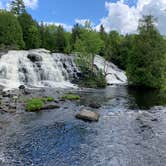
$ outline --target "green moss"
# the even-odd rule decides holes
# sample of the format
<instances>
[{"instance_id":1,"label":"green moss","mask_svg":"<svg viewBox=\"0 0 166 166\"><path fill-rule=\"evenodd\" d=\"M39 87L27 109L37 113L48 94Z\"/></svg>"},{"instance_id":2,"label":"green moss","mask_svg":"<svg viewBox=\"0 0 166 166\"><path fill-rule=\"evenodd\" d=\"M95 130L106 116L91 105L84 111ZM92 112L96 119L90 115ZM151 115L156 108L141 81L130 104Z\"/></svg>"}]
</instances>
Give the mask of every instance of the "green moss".
<instances>
[{"instance_id":1,"label":"green moss","mask_svg":"<svg viewBox=\"0 0 166 166\"><path fill-rule=\"evenodd\" d=\"M79 100L80 98L80 96L78 95L68 93L68 94L63 95L61 98L61 99L66 100Z\"/></svg>"},{"instance_id":2,"label":"green moss","mask_svg":"<svg viewBox=\"0 0 166 166\"><path fill-rule=\"evenodd\" d=\"M55 99L52 97L48 97L44 99L48 100L46 101L49 102L53 102Z\"/></svg>"},{"instance_id":3,"label":"green moss","mask_svg":"<svg viewBox=\"0 0 166 166\"><path fill-rule=\"evenodd\" d=\"M33 99L29 99L27 102L26 107L26 111L31 112L35 112L40 110L44 105L44 103L42 99L40 98L31 98Z\"/></svg>"},{"instance_id":4,"label":"green moss","mask_svg":"<svg viewBox=\"0 0 166 166\"><path fill-rule=\"evenodd\" d=\"M42 97L44 98L40 98L44 103L51 102L53 102L55 99L52 97Z\"/></svg>"}]
</instances>

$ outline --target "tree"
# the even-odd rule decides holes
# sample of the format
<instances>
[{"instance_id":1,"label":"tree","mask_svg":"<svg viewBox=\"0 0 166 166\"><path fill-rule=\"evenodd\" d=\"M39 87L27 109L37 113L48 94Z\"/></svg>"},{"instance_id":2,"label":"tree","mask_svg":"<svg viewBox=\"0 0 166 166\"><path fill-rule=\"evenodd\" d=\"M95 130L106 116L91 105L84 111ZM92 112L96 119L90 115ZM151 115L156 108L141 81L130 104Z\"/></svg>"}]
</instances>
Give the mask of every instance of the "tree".
<instances>
[{"instance_id":1,"label":"tree","mask_svg":"<svg viewBox=\"0 0 166 166\"><path fill-rule=\"evenodd\" d=\"M130 56L130 53L132 49L134 40L136 35L134 34L127 35L129 34L127 34L122 40L119 46L119 52L118 65L121 69L126 70L129 56Z\"/></svg>"},{"instance_id":2,"label":"tree","mask_svg":"<svg viewBox=\"0 0 166 166\"><path fill-rule=\"evenodd\" d=\"M81 35L83 30L82 29L84 28L80 27L82 26L78 24L78 23L76 24L75 24L72 30L71 37L71 39L70 44L71 42L71 46L72 52L74 50L74 46L76 42L76 40L81 38Z\"/></svg>"},{"instance_id":3,"label":"tree","mask_svg":"<svg viewBox=\"0 0 166 166\"><path fill-rule=\"evenodd\" d=\"M88 65L93 71L94 58L96 54L98 54L101 49L103 45L103 41L100 38L99 34L96 32L92 30L90 31L86 29L84 29L84 30L80 36L80 38L77 38L75 44L75 52L79 53L79 55L83 55L80 57L85 60L87 66ZM85 65L84 63L83 65Z\"/></svg>"},{"instance_id":4,"label":"tree","mask_svg":"<svg viewBox=\"0 0 166 166\"><path fill-rule=\"evenodd\" d=\"M12 0L10 4L11 12L15 14L15 15L19 15L25 12L26 12L25 6L23 0Z\"/></svg>"},{"instance_id":5,"label":"tree","mask_svg":"<svg viewBox=\"0 0 166 166\"><path fill-rule=\"evenodd\" d=\"M103 42L103 47L101 49L99 54L102 56L104 56L106 58L110 57L110 43L108 34L106 33L103 25L100 26L100 32L99 30L100 37Z\"/></svg>"},{"instance_id":6,"label":"tree","mask_svg":"<svg viewBox=\"0 0 166 166\"><path fill-rule=\"evenodd\" d=\"M120 46L123 39L123 36L121 35L116 31L111 31L109 34L109 38L108 40L109 44L108 48L109 46L109 52L111 52L107 55L110 56L106 58L111 61L117 65L120 66L120 57L121 59L120 55L121 57L120 52Z\"/></svg>"},{"instance_id":7,"label":"tree","mask_svg":"<svg viewBox=\"0 0 166 166\"><path fill-rule=\"evenodd\" d=\"M127 74L129 82L130 83L134 85L140 86L144 86L153 88L157 88L159 89L165 86L166 80L166 48L165 41L158 31L155 26L155 19L150 15L146 16L144 16L139 22L139 28L138 26L139 33L135 38L133 44L133 48L132 48L127 67Z\"/></svg>"},{"instance_id":8,"label":"tree","mask_svg":"<svg viewBox=\"0 0 166 166\"><path fill-rule=\"evenodd\" d=\"M32 17L27 13L25 12L18 16L18 19L20 24L22 28L23 34L23 38L25 43L26 49L30 49L39 48L41 44L40 34L39 27L36 21L34 21Z\"/></svg>"},{"instance_id":9,"label":"tree","mask_svg":"<svg viewBox=\"0 0 166 166\"><path fill-rule=\"evenodd\" d=\"M0 45L4 45L4 47L7 47L12 49L16 49L23 48L24 46L24 44L22 30L19 23L17 19L12 13L2 10L0 12Z\"/></svg>"},{"instance_id":10,"label":"tree","mask_svg":"<svg viewBox=\"0 0 166 166\"><path fill-rule=\"evenodd\" d=\"M64 28L62 26L58 26L57 29L56 33L55 34L55 40L56 52L60 52L64 53L65 51L65 49L67 45L67 41L66 40Z\"/></svg>"},{"instance_id":11,"label":"tree","mask_svg":"<svg viewBox=\"0 0 166 166\"><path fill-rule=\"evenodd\" d=\"M40 30L41 40L42 44L41 45L42 47L52 51L55 51L56 49L56 42L55 38L56 36L57 26L53 25L44 25L43 22L40 26Z\"/></svg>"}]
</instances>

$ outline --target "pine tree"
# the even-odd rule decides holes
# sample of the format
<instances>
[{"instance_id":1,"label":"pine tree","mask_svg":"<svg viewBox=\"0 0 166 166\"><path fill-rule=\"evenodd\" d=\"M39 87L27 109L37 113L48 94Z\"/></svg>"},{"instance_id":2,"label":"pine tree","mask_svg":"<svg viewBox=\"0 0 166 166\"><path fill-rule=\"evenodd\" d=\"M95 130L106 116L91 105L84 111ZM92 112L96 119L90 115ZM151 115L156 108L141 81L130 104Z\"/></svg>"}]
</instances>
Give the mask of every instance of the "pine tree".
<instances>
[{"instance_id":1,"label":"pine tree","mask_svg":"<svg viewBox=\"0 0 166 166\"><path fill-rule=\"evenodd\" d=\"M155 19L150 15L146 16L145 16L140 20L138 29L139 33L135 38L129 59L129 62L127 66L127 72L129 83L139 86L143 86L160 89L161 88L166 84L166 49L165 41L158 31L155 26Z\"/></svg>"},{"instance_id":2,"label":"pine tree","mask_svg":"<svg viewBox=\"0 0 166 166\"><path fill-rule=\"evenodd\" d=\"M65 49L67 45L67 41L66 40L64 28L62 26L58 26L57 29L55 36L55 42L56 48L56 52L60 52L64 53L65 51Z\"/></svg>"},{"instance_id":3,"label":"pine tree","mask_svg":"<svg viewBox=\"0 0 166 166\"><path fill-rule=\"evenodd\" d=\"M19 15L25 12L26 12L25 6L23 0L12 0L10 4L11 12L15 14L15 15Z\"/></svg>"},{"instance_id":4,"label":"pine tree","mask_svg":"<svg viewBox=\"0 0 166 166\"><path fill-rule=\"evenodd\" d=\"M22 30L19 23L17 19L12 13L5 11L1 10L0 13L0 45L6 48L11 49L16 49L23 48L24 46L24 44Z\"/></svg>"},{"instance_id":5,"label":"pine tree","mask_svg":"<svg viewBox=\"0 0 166 166\"><path fill-rule=\"evenodd\" d=\"M18 16L18 19L20 24L22 28L23 34L23 38L25 43L26 49L30 49L39 48L41 44L40 34L39 27L36 21L34 21L32 17L27 13L25 12Z\"/></svg>"}]
</instances>

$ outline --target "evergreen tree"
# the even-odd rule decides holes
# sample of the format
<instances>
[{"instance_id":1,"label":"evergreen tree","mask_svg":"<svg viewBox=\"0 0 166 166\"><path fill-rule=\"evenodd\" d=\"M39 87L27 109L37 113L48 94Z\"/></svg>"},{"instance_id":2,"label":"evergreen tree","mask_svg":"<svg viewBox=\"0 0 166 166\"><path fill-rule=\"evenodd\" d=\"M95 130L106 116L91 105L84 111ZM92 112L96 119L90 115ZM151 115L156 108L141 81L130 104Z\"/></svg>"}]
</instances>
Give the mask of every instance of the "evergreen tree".
<instances>
[{"instance_id":1,"label":"evergreen tree","mask_svg":"<svg viewBox=\"0 0 166 166\"><path fill-rule=\"evenodd\" d=\"M103 25L100 26L100 32L99 30L100 37L103 42L103 47L101 49L99 54L102 56L107 57L109 57L110 52L109 47L110 43L109 42L107 33L106 33Z\"/></svg>"},{"instance_id":2,"label":"evergreen tree","mask_svg":"<svg viewBox=\"0 0 166 166\"><path fill-rule=\"evenodd\" d=\"M24 44L22 30L19 23L17 19L12 13L5 11L1 10L0 13L0 43L1 47L3 46L8 48L9 49L16 49L23 48L24 46Z\"/></svg>"},{"instance_id":3,"label":"evergreen tree","mask_svg":"<svg viewBox=\"0 0 166 166\"><path fill-rule=\"evenodd\" d=\"M121 57L120 52L120 46L123 39L123 36L121 35L116 31L111 31L109 35L109 45L110 53L108 59L109 60L116 64L116 65L120 66L120 60L121 59L120 55Z\"/></svg>"},{"instance_id":4,"label":"evergreen tree","mask_svg":"<svg viewBox=\"0 0 166 166\"><path fill-rule=\"evenodd\" d=\"M18 16L18 19L20 24L22 28L23 34L23 38L25 43L26 49L30 49L39 48L41 44L40 33L38 24L33 19L29 14L25 12Z\"/></svg>"},{"instance_id":5,"label":"evergreen tree","mask_svg":"<svg viewBox=\"0 0 166 166\"><path fill-rule=\"evenodd\" d=\"M127 66L127 72L129 83L131 83L138 86L145 86L155 88L161 88L165 86L166 80L166 52L165 41L158 31L155 26L155 22L154 18L151 15L145 16L140 20L138 29L140 34L136 36L134 41L133 43L133 47L129 58L129 62Z\"/></svg>"},{"instance_id":6,"label":"evergreen tree","mask_svg":"<svg viewBox=\"0 0 166 166\"><path fill-rule=\"evenodd\" d=\"M58 26L57 29L55 36L55 40L56 52L60 52L64 53L65 51L65 49L67 45L67 41L66 40L64 28L62 26Z\"/></svg>"},{"instance_id":7,"label":"evergreen tree","mask_svg":"<svg viewBox=\"0 0 166 166\"><path fill-rule=\"evenodd\" d=\"M10 4L11 12L15 14L15 15L19 15L25 12L26 12L25 6L23 0L12 0Z\"/></svg>"},{"instance_id":8,"label":"evergreen tree","mask_svg":"<svg viewBox=\"0 0 166 166\"><path fill-rule=\"evenodd\" d=\"M78 24L75 24L72 30L71 38L71 42L69 43L71 43L71 47L72 51L74 50L74 46L76 42L76 40L81 38L82 31L82 27L77 23Z\"/></svg>"}]
</instances>

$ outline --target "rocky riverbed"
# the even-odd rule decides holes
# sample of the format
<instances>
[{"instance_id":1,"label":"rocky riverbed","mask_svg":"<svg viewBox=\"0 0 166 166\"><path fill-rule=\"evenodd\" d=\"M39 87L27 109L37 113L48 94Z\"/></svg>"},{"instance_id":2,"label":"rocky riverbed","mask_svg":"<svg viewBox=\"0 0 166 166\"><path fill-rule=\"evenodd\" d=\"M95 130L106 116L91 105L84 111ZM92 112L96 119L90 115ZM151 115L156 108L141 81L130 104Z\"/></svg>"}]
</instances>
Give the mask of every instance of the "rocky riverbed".
<instances>
[{"instance_id":1,"label":"rocky riverbed","mask_svg":"<svg viewBox=\"0 0 166 166\"><path fill-rule=\"evenodd\" d=\"M94 90L90 89L76 90L72 89L66 90L48 89L28 90L29 93L21 97L28 98L42 96L51 96L57 99L59 108L48 110L43 110L35 113L25 112L24 109L24 103L18 102L16 107L16 111L9 112L0 110L0 165L9 166L28 166L32 165L43 166L87 166L91 165L96 166L148 166L165 166L166 160L165 154L166 150L166 107L158 105L164 105L165 98L160 98L157 94L157 92L150 92L130 90L123 86L114 86L106 89ZM91 123L76 119L75 116L81 108L88 108L100 114L99 122ZM60 96L67 92L71 92L80 95L81 99L78 101L68 101L60 100ZM8 101L13 97L6 96L2 94L1 102L12 104ZM12 96L21 95L18 91L14 91ZM98 107L94 107L94 103L98 103Z\"/></svg>"}]
</instances>

